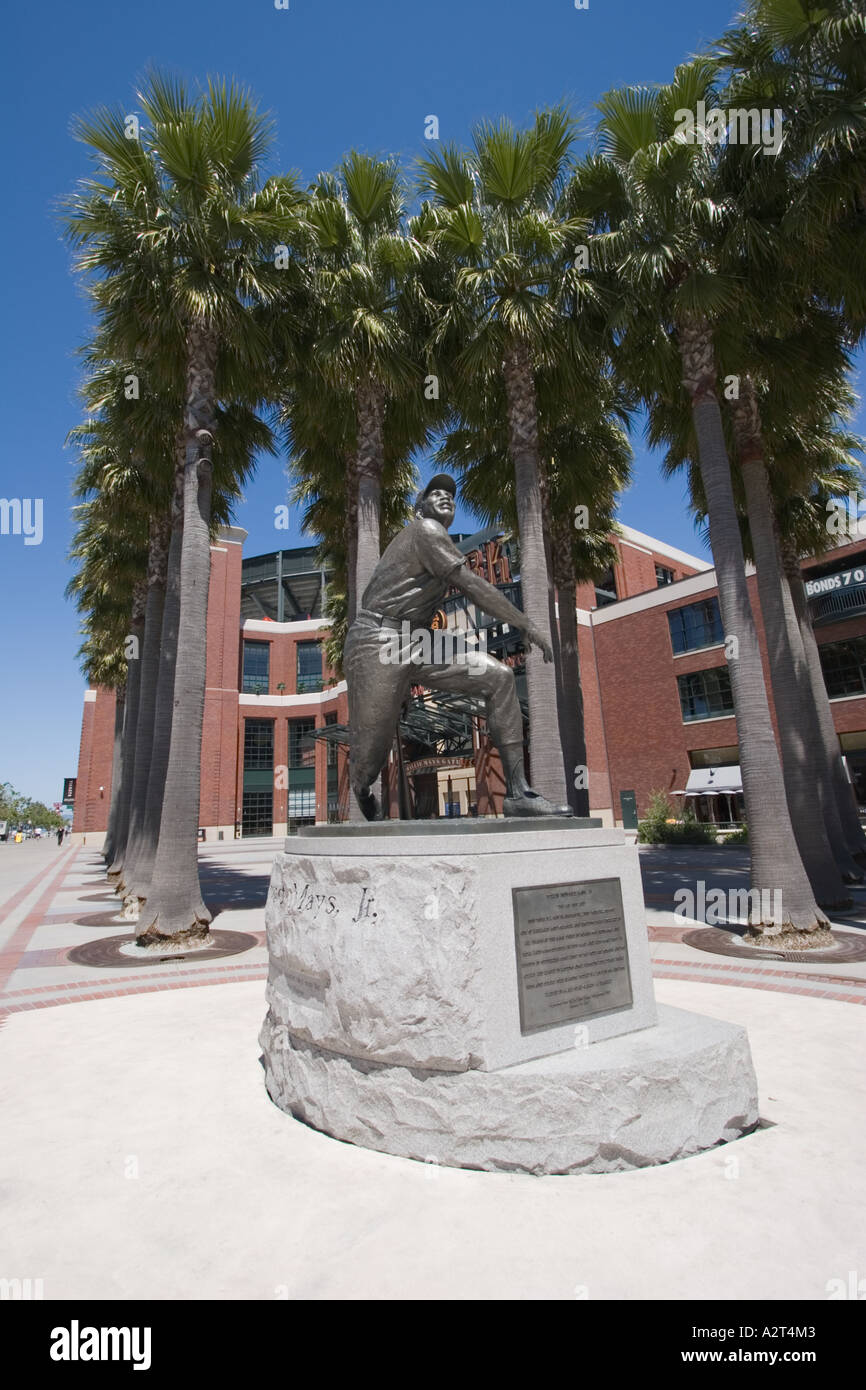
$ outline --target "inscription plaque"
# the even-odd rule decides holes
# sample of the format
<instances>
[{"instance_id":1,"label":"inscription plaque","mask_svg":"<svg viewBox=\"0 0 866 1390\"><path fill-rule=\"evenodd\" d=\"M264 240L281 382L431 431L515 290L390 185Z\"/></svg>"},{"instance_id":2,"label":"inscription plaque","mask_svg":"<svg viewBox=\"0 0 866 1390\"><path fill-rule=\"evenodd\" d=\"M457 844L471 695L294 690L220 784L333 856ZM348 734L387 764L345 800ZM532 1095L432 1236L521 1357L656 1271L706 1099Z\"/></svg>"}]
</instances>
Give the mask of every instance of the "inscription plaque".
<instances>
[{"instance_id":1,"label":"inscription plaque","mask_svg":"<svg viewBox=\"0 0 866 1390\"><path fill-rule=\"evenodd\" d=\"M620 879L607 879L512 889L521 1033L525 1035L629 1008L633 1002Z\"/></svg>"}]
</instances>

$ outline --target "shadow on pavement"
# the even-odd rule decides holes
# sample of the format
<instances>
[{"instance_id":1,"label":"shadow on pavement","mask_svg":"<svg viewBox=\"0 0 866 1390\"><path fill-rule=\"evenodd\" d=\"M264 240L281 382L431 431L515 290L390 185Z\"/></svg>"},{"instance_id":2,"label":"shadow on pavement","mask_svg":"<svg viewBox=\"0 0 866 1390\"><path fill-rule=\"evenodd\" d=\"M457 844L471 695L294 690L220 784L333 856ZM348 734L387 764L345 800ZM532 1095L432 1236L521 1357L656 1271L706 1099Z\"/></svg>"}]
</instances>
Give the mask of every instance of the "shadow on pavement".
<instances>
[{"instance_id":1,"label":"shadow on pavement","mask_svg":"<svg viewBox=\"0 0 866 1390\"><path fill-rule=\"evenodd\" d=\"M205 902L210 911L217 907L221 910L265 908L270 878L270 873L246 873L239 869L233 869L222 865L212 866L200 860L200 876Z\"/></svg>"}]
</instances>

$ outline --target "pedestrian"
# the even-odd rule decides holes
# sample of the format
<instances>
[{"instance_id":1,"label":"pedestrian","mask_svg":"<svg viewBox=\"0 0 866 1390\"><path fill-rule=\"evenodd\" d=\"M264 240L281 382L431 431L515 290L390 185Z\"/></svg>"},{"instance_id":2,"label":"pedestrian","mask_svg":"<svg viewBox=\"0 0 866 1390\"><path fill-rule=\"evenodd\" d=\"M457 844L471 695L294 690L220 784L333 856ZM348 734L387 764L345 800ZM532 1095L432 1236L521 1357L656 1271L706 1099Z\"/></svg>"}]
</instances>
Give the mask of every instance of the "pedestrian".
<instances>
[{"instance_id":1,"label":"pedestrian","mask_svg":"<svg viewBox=\"0 0 866 1390\"><path fill-rule=\"evenodd\" d=\"M64 828L60 827L57 831L57 842L58 846L62 846L64 835Z\"/></svg>"}]
</instances>

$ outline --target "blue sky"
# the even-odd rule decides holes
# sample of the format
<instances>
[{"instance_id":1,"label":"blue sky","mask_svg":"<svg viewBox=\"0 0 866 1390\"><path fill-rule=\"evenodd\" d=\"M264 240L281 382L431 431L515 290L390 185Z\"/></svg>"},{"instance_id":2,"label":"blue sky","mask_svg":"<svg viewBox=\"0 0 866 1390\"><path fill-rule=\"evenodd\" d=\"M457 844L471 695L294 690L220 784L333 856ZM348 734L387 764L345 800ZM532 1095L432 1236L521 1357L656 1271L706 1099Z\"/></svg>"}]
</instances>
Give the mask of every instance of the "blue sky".
<instances>
[{"instance_id":1,"label":"blue sky","mask_svg":"<svg viewBox=\"0 0 866 1390\"><path fill-rule=\"evenodd\" d=\"M591 123L593 102L615 84L668 81L674 65L723 31L738 7L735 0L707 0L699 7L680 0L592 0L579 12L569 0L292 0L288 10L276 10L272 0L151 0L139 5L107 0L43 0L38 4L13 6L4 19L7 147L10 151L2 234L7 271L1 496L43 498L42 544L25 546L23 536L0 536L0 605L4 658L0 683L0 779L50 803L61 795L62 778L76 771L84 682L76 662L78 616L62 594L71 573L65 557L71 538L70 487L75 461L63 440L79 417L77 348L88 334L88 312L55 223L56 203L88 169L85 150L69 136L70 118L97 105L117 103L133 112L135 82L152 64L194 80L218 72L244 81L277 120L274 167L298 169L305 180L334 165L349 146L411 158L424 149L424 117L438 115L442 140L466 140L474 120L504 114L523 124L536 107L565 98ZM621 502L620 520L697 553L705 553L686 513L683 482L662 483L657 466L636 441L635 482ZM235 520L249 531L246 555L300 542L299 530L274 532L274 508L287 499L283 462L264 461ZM472 518L458 514L458 529L472 529Z\"/></svg>"}]
</instances>

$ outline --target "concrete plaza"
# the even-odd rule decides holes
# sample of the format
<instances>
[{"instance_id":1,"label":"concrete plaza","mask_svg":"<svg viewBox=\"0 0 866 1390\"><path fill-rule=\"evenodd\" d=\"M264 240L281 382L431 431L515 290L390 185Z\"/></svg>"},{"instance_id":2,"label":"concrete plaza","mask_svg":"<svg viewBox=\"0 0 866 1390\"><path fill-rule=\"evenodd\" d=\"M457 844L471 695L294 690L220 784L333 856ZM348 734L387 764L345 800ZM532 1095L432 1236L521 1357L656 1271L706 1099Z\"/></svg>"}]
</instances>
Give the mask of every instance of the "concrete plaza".
<instances>
[{"instance_id":1,"label":"concrete plaza","mask_svg":"<svg viewBox=\"0 0 866 1390\"><path fill-rule=\"evenodd\" d=\"M761 1128L740 1141L663 1167L591 1177L531 1177L438 1168L343 1145L287 1117L268 1101L257 1053L267 959L262 935L269 866L279 841L202 846L203 882L219 928L250 932L256 941L244 954L219 960L94 969L69 962L70 947L129 930L114 920L97 853L35 842L0 848L0 1119L3 1130L0 1276L43 1280L44 1298L441 1299L823 1299L863 1265L864 1209L858 1162L863 1143L864 1085L861 1059L866 966L729 960L690 948L672 911L672 893L684 881L744 885L748 859L742 851L642 850L651 951L659 1001L746 1025L759 1081ZM860 910L839 925L860 931L866 892L856 890Z\"/></svg>"}]
</instances>

